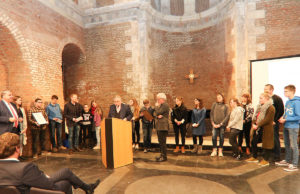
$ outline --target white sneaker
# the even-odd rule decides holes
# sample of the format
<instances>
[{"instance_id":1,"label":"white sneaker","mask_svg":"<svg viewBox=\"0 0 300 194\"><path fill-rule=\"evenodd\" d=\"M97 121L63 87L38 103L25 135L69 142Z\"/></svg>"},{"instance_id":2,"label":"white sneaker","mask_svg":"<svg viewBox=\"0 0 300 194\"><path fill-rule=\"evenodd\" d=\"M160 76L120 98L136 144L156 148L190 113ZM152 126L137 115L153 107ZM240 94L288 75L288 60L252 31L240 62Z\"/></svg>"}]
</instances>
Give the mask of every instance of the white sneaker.
<instances>
[{"instance_id":1,"label":"white sneaker","mask_svg":"<svg viewBox=\"0 0 300 194\"><path fill-rule=\"evenodd\" d=\"M136 144L135 147L135 149L139 149L139 144Z\"/></svg>"},{"instance_id":2,"label":"white sneaker","mask_svg":"<svg viewBox=\"0 0 300 194\"><path fill-rule=\"evenodd\" d=\"M275 165L278 166L289 166L290 164L285 161L287 160L283 160L279 162L275 162Z\"/></svg>"},{"instance_id":3,"label":"white sneaker","mask_svg":"<svg viewBox=\"0 0 300 194\"><path fill-rule=\"evenodd\" d=\"M298 171L298 167L293 165L294 164L289 164L288 168L284 168L285 171L290 172Z\"/></svg>"},{"instance_id":4,"label":"white sneaker","mask_svg":"<svg viewBox=\"0 0 300 194\"><path fill-rule=\"evenodd\" d=\"M97 145L92 149L96 150L100 149L100 145Z\"/></svg>"},{"instance_id":5,"label":"white sneaker","mask_svg":"<svg viewBox=\"0 0 300 194\"><path fill-rule=\"evenodd\" d=\"M215 149L213 149L213 152L211 154L212 157L217 156L217 150Z\"/></svg>"},{"instance_id":6,"label":"white sneaker","mask_svg":"<svg viewBox=\"0 0 300 194\"><path fill-rule=\"evenodd\" d=\"M219 157L223 157L223 155L222 151L219 151L218 154Z\"/></svg>"}]
</instances>

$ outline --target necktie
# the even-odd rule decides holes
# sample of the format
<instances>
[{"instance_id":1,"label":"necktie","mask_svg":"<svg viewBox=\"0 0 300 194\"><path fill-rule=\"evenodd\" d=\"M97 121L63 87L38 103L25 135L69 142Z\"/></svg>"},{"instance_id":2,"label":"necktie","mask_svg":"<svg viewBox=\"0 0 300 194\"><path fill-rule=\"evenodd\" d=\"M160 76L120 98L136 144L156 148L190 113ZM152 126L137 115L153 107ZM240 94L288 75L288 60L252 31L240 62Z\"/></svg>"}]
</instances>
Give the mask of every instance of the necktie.
<instances>
[{"instance_id":1,"label":"necktie","mask_svg":"<svg viewBox=\"0 0 300 194\"><path fill-rule=\"evenodd\" d=\"M18 125L18 117L15 112L11 104L9 102L9 106L14 118L17 120L14 122L14 127L16 127L17 129Z\"/></svg>"}]
</instances>

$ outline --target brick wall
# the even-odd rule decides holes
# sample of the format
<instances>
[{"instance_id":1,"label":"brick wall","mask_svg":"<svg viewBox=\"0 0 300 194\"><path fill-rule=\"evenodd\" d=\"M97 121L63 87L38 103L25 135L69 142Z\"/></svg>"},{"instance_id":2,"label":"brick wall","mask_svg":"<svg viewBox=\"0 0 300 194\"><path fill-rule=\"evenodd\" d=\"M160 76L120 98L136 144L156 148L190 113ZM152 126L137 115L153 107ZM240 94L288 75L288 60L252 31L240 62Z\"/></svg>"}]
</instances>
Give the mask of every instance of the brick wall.
<instances>
[{"instance_id":1,"label":"brick wall","mask_svg":"<svg viewBox=\"0 0 300 194\"><path fill-rule=\"evenodd\" d=\"M229 19L215 26L199 31L184 33L173 33L152 29L150 34L151 44L149 53L152 72L150 78L152 87L151 91L153 96L159 92L165 92L169 98L169 103L174 105L175 96L182 96L188 108L192 108L194 98L199 98L204 99L205 106L210 109L211 105L215 100L216 93L221 92L225 93L226 97L230 97L234 92L235 85L232 79L233 72L232 59L234 55L231 47L232 43L231 31L232 25ZM188 75L190 69L194 69L194 73L199 74L199 78L195 79L194 84L190 84L188 79L184 76Z\"/></svg>"},{"instance_id":2,"label":"brick wall","mask_svg":"<svg viewBox=\"0 0 300 194\"><path fill-rule=\"evenodd\" d=\"M67 43L74 42L82 47L84 46L83 29L72 22L36 1L15 0L9 1L0 1L0 66L0 70L5 69L7 73L1 72L1 76L0 89L7 88L11 90L14 95L19 95L23 97L25 107L27 110L36 97L42 97L45 102L49 102L51 95L55 94L59 96L59 102L62 107L64 103L63 96L62 73L61 65L62 57L62 50ZM28 129L28 143L24 151L24 155L31 155L31 131ZM47 135L48 142L47 147L50 148L49 139L49 135Z\"/></svg>"},{"instance_id":3,"label":"brick wall","mask_svg":"<svg viewBox=\"0 0 300 194\"><path fill-rule=\"evenodd\" d=\"M258 59L279 57L284 56L288 56L300 54L300 17L300 0L277 0L265 1L256 3L256 9L261 10L259 9L265 10L265 18L256 21L256 26L265 26L265 33L261 35L257 38L257 43L265 43L265 51L258 52L257 57Z\"/></svg>"},{"instance_id":4,"label":"brick wall","mask_svg":"<svg viewBox=\"0 0 300 194\"><path fill-rule=\"evenodd\" d=\"M86 43L87 62L86 68L85 89L86 95L82 97L82 102L88 103L94 98L104 109L106 116L108 112L109 105L113 103L113 98L115 95L119 95L123 97L123 101L127 102L132 97L123 89L132 82L127 77L127 72L133 71L131 64L126 65L126 58L131 57L131 52L126 50L125 45L131 41L131 37L126 35L126 31L130 29L131 27L130 23L122 23L120 24L109 25L92 28L85 31Z\"/></svg>"}]
</instances>

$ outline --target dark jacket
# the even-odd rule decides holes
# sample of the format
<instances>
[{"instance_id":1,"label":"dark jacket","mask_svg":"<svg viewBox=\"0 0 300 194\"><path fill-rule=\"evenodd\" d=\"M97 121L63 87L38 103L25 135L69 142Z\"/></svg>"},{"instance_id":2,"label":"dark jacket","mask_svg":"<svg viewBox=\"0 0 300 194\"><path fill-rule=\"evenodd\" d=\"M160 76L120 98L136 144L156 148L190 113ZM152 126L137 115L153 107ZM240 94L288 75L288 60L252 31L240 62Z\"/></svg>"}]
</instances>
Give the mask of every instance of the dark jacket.
<instances>
[{"instance_id":1,"label":"dark jacket","mask_svg":"<svg viewBox=\"0 0 300 194\"><path fill-rule=\"evenodd\" d=\"M278 122L279 119L283 116L284 112L284 105L282 100L281 97L277 96L278 95L274 95L272 96L273 104L274 108L275 106L275 112L274 121L277 122Z\"/></svg>"},{"instance_id":2,"label":"dark jacket","mask_svg":"<svg viewBox=\"0 0 300 194\"><path fill-rule=\"evenodd\" d=\"M129 105L123 103L122 102L120 111L119 113L119 117L116 109L116 106L114 104L110 106L109 115L108 113L108 118L117 118L122 119L126 118L128 122L129 121L132 119L133 115L133 113L132 113L130 108Z\"/></svg>"},{"instance_id":3,"label":"dark jacket","mask_svg":"<svg viewBox=\"0 0 300 194\"><path fill-rule=\"evenodd\" d=\"M67 126L72 127L70 126L74 126L75 122L74 123L73 118L78 118L82 116L83 109L81 105L79 103L75 103L75 105L70 102L66 104L65 103L64 110L64 115L66 119L67 123Z\"/></svg>"},{"instance_id":4,"label":"dark jacket","mask_svg":"<svg viewBox=\"0 0 300 194\"><path fill-rule=\"evenodd\" d=\"M159 106L156 106L155 108L154 115L156 118L156 130L161 131L168 131L169 127L169 107L167 103L164 103ZM164 116L162 118L158 118L156 117L160 115Z\"/></svg>"},{"instance_id":5,"label":"dark jacket","mask_svg":"<svg viewBox=\"0 0 300 194\"><path fill-rule=\"evenodd\" d=\"M2 99L0 102L0 135L6 132L12 132L13 127L14 123L13 122L9 122L9 118L13 117L13 116L10 111L7 107L3 101ZM17 113L17 107L12 102L11 104L16 111Z\"/></svg>"},{"instance_id":6,"label":"dark jacket","mask_svg":"<svg viewBox=\"0 0 300 194\"><path fill-rule=\"evenodd\" d=\"M180 125L186 125L187 121L187 115L188 117L187 113L188 114L186 107L182 104L181 106L176 105L172 110L171 119L173 124L178 125L175 122L175 118L178 121L182 121L184 118L184 122Z\"/></svg>"},{"instance_id":7,"label":"dark jacket","mask_svg":"<svg viewBox=\"0 0 300 194\"><path fill-rule=\"evenodd\" d=\"M51 179L47 178L45 174L34 164L32 163L13 161L0 160L0 186L16 186L19 190L24 192L25 190L25 193L29 193L29 191L30 187L34 187L43 189L52 190L57 190L54 183Z\"/></svg>"}]
</instances>

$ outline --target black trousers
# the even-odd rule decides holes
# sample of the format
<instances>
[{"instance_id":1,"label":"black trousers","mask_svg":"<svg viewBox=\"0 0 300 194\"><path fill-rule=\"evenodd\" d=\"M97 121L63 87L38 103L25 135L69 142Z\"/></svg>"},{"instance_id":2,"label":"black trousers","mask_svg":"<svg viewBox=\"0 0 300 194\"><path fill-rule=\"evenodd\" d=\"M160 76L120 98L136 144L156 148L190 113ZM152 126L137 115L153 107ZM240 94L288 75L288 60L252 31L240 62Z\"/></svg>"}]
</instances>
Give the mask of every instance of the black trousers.
<instances>
[{"instance_id":1,"label":"black trousers","mask_svg":"<svg viewBox=\"0 0 300 194\"><path fill-rule=\"evenodd\" d=\"M199 139L199 145L202 145L203 143L203 136L201 135L193 135L193 144L196 145L197 143L197 136Z\"/></svg>"},{"instance_id":2,"label":"black trousers","mask_svg":"<svg viewBox=\"0 0 300 194\"><path fill-rule=\"evenodd\" d=\"M69 169L68 168L64 168L56 172L50 176L51 181L53 181L54 182L55 190L57 190L65 192L67 194L72 194L72 185L75 189L78 188L85 189L88 185L86 184Z\"/></svg>"},{"instance_id":3,"label":"black trousers","mask_svg":"<svg viewBox=\"0 0 300 194\"><path fill-rule=\"evenodd\" d=\"M243 129L239 135L238 138L238 145L241 147L243 143L243 136L245 136L246 146L248 148L250 148L250 134L251 126L251 122L247 122L249 123L245 123L243 126Z\"/></svg>"},{"instance_id":4,"label":"black trousers","mask_svg":"<svg viewBox=\"0 0 300 194\"><path fill-rule=\"evenodd\" d=\"M161 156L161 157L166 158L167 158L167 152L166 139L168 132L169 131L157 131L158 139L160 148Z\"/></svg>"},{"instance_id":5,"label":"black trousers","mask_svg":"<svg viewBox=\"0 0 300 194\"><path fill-rule=\"evenodd\" d=\"M263 157L265 161L273 161L273 157L274 153L273 154L273 149L263 149Z\"/></svg>"},{"instance_id":6,"label":"black trousers","mask_svg":"<svg viewBox=\"0 0 300 194\"><path fill-rule=\"evenodd\" d=\"M140 141L140 122L138 121L133 121L132 124L132 142L135 143L139 143ZM135 141L135 134L137 138L137 141Z\"/></svg>"},{"instance_id":7,"label":"black trousers","mask_svg":"<svg viewBox=\"0 0 300 194\"><path fill-rule=\"evenodd\" d=\"M33 154L37 154L38 152L38 148L40 144L41 150L41 151L45 150L45 145L46 143L45 138L46 130L40 129L32 129L32 146Z\"/></svg>"},{"instance_id":8,"label":"black trousers","mask_svg":"<svg viewBox=\"0 0 300 194\"><path fill-rule=\"evenodd\" d=\"M234 129L236 128L231 128L230 136L229 137L229 141L232 146L232 150L234 154L239 154L238 144L237 142L237 138L241 131L242 130Z\"/></svg>"},{"instance_id":9,"label":"black trousers","mask_svg":"<svg viewBox=\"0 0 300 194\"><path fill-rule=\"evenodd\" d=\"M79 144L83 144L82 143L86 144L86 138L87 140L89 136L90 138L91 133L90 135L91 129L90 131L91 125L81 125L80 131L79 134Z\"/></svg>"},{"instance_id":10,"label":"black trousers","mask_svg":"<svg viewBox=\"0 0 300 194\"><path fill-rule=\"evenodd\" d=\"M280 143L279 128L279 122L277 121L273 127L274 129L274 156L276 161L279 161L280 159L280 154L281 150Z\"/></svg>"},{"instance_id":11,"label":"black trousers","mask_svg":"<svg viewBox=\"0 0 300 194\"><path fill-rule=\"evenodd\" d=\"M185 146L186 129L186 125L180 125L178 126L177 124L173 124L173 126L175 134L175 138L176 146L179 146L179 131L181 135L182 146Z\"/></svg>"},{"instance_id":12,"label":"black trousers","mask_svg":"<svg viewBox=\"0 0 300 194\"><path fill-rule=\"evenodd\" d=\"M258 143L262 143L263 128L262 130L262 128L258 128L258 129L254 131L253 136L253 138L251 143L252 147L252 154L254 158L257 158L258 148L257 150L257 145Z\"/></svg>"}]
</instances>

